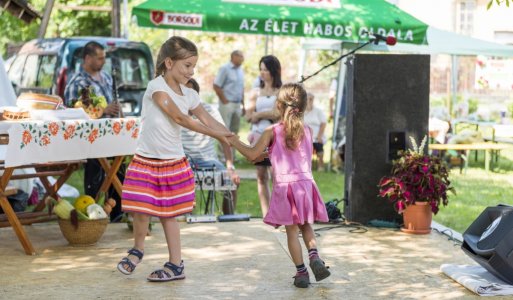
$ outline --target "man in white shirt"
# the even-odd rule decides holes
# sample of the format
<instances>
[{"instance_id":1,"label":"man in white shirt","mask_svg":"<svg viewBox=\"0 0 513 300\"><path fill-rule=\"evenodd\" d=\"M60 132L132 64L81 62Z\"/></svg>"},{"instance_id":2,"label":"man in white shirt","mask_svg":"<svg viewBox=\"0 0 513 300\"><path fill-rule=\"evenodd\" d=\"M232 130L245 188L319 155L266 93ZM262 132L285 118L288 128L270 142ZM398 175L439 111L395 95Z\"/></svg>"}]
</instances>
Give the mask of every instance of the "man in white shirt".
<instances>
[{"instance_id":1,"label":"man in white shirt","mask_svg":"<svg viewBox=\"0 0 513 300\"><path fill-rule=\"evenodd\" d=\"M222 164L218 157L215 145L217 144L214 138L183 128L181 130L181 139L183 148L185 153L191 160L190 164L193 170L202 169L209 169L215 167L216 170L221 171L226 170L231 181L238 186L240 183L240 178L235 170L231 148L228 144L221 145L226 159L226 165ZM223 198L223 213L226 215L234 214L236 206L237 195L237 191L226 192ZM222 124L223 122L222 117L218 111L209 104L201 102L206 111ZM186 85L199 93L199 86L195 80L191 79Z\"/></svg>"},{"instance_id":2,"label":"man in white shirt","mask_svg":"<svg viewBox=\"0 0 513 300\"><path fill-rule=\"evenodd\" d=\"M214 81L213 88L219 99L219 111L228 129L236 134L239 132L240 122L241 115L244 115L244 74L241 66L244 60L243 54L240 50L236 50L231 53L231 61L221 67Z\"/></svg>"}]
</instances>

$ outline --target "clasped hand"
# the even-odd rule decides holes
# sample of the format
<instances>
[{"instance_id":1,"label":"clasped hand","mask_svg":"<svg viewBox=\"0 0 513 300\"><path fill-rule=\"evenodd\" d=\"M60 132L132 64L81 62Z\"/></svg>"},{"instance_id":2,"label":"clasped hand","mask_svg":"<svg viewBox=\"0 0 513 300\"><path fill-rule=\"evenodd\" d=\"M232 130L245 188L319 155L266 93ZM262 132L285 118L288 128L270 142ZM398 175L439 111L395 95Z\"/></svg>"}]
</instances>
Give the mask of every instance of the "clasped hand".
<instances>
[{"instance_id":1,"label":"clasped hand","mask_svg":"<svg viewBox=\"0 0 513 300\"><path fill-rule=\"evenodd\" d=\"M226 139L230 142L228 143L236 148L237 148L238 143L240 143L239 140L239 136L235 135L234 135L229 137ZM259 156L252 160L251 159L251 163L255 163L263 161L266 158L268 158L268 153L267 151L263 151Z\"/></svg>"}]
</instances>

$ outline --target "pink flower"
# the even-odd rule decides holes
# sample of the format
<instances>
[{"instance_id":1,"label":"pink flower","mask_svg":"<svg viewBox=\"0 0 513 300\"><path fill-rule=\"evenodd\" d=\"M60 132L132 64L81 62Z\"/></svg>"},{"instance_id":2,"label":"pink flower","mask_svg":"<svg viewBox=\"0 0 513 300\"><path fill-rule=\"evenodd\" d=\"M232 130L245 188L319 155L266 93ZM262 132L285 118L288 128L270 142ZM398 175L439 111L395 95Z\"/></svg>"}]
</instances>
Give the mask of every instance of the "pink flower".
<instances>
[{"instance_id":1,"label":"pink flower","mask_svg":"<svg viewBox=\"0 0 513 300\"><path fill-rule=\"evenodd\" d=\"M398 201L397 203L396 201L396 205L395 209L400 213L403 212L406 208L406 206L404 202L400 201Z\"/></svg>"}]
</instances>

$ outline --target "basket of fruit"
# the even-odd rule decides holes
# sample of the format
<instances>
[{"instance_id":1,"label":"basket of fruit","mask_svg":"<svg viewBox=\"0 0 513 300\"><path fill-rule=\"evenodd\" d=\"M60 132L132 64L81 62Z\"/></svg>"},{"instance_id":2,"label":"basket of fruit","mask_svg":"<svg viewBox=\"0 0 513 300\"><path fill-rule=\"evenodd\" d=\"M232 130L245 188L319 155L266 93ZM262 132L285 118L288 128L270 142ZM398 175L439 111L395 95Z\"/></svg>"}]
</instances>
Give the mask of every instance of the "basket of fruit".
<instances>
[{"instance_id":1,"label":"basket of fruit","mask_svg":"<svg viewBox=\"0 0 513 300\"><path fill-rule=\"evenodd\" d=\"M104 110L107 106L107 102L104 96L97 96L94 91L92 87L81 89L80 94L80 98L73 102L73 106L76 108L83 108L88 115L93 119L99 119L103 114Z\"/></svg>"},{"instance_id":2,"label":"basket of fruit","mask_svg":"<svg viewBox=\"0 0 513 300\"><path fill-rule=\"evenodd\" d=\"M95 245L103 235L109 222L108 214L105 209L107 207L112 209L111 204L115 205L115 200L111 199L105 201L101 197L97 204L91 196L82 195L76 199L74 206L66 200L60 200L55 203L53 211L58 217L58 224L63 235L70 245L77 246Z\"/></svg>"}]
</instances>

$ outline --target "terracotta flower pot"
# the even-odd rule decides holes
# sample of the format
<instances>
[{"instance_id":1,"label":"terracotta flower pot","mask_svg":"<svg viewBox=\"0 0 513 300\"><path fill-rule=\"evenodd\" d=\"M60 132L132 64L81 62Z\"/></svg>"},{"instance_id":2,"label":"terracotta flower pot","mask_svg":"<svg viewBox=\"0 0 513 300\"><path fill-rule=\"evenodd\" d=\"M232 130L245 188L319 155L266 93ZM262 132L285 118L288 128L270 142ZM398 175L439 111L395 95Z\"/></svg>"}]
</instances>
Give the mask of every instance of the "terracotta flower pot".
<instances>
[{"instance_id":1,"label":"terracotta flower pot","mask_svg":"<svg viewBox=\"0 0 513 300\"><path fill-rule=\"evenodd\" d=\"M406 233L417 234L428 234L431 232L431 228L432 214L431 207L428 202L418 202L415 204L409 205L403 213L403 218L404 224L401 230Z\"/></svg>"}]
</instances>

